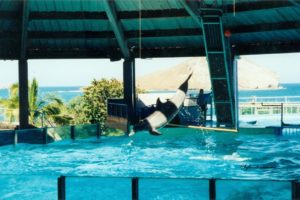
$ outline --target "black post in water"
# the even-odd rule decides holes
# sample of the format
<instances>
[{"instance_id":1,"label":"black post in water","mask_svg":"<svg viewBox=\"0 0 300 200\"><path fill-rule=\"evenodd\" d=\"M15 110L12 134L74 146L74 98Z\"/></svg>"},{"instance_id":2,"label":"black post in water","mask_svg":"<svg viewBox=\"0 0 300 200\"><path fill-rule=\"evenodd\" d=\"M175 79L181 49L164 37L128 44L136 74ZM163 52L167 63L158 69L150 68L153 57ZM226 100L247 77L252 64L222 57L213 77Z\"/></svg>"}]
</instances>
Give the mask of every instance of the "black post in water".
<instances>
[{"instance_id":1,"label":"black post in water","mask_svg":"<svg viewBox=\"0 0 300 200\"><path fill-rule=\"evenodd\" d=\"M66 198L65 190L66 192L65 183L65 176L60 176L58 179L57 186L58 196L58 200L65 200Z\"/></svg>"},{"instance_id":2,"label":"black post in water","mask_svg":"<svg viewBox=\"0 0 300 200\"><path fill-rule=\"evenodd\" d=\"M14 144L15 146L18 142L18 131L16 130L14 130Z\"/></svg>"},{"instance_id":3,"label":"black post in water","mask_svg":"<svg viewBox=\"0 0 300 200\"><path fill-rule=\"evenodd\" d=\"M209 182L209 199L211 200L215 200L216 198L216 180L214 179L210 179Z\"/></svg>"},{"instance_id":4,"label":"black post in water","mask_svg":"<svg viewBox=\"0 0 300 200\"><path fill-rule=\"evenodd\" d=\"M43 130L44 139L44 143L47 144L48 142L47 128L48 127L44 127Z\"/></svg>"},{"instance_id":5,"label":"black post in water","mask_svg":"<svg viewBox=\"0 0 300 200\"><path fill-rule=\"evenodd\" d=\"M101 132L100 125L98 122L96 125L96 133L97 139L99 139L101 135L101 133L100 130Z\"/></svg>"},{"instance_id":6,"label":"black post in water","mask_svg":"<svg viewBox=\"0 0 300 200\"><path fill-rule=\"evenodd\" d=\"M292 200L300 200L300 183L295 181L293 181L292 184Z\"/></svg>"},{"instance_id":7,"label":"black post in water","mask_svg":"<svg viewBox=\"0 0 300 200\"><path fill-rule=\"evenodd\" d=\"M140 179L136 178L132 178L132 200L138 200L139 198L138 199L139 195L138 186L138 180Z\"/></svg>"},{"instance_id":8,"label":"black post in water","mask_svg":"<svg viewBox=\"0 0 300 200\"><path fill-rule=\"evenodd\" d=\"M75 126L73 125L71 125L70 128L71 133L70 136L72 140L75 140Z\"/></svg>"},{"instance_id":9,"label":"black post in water","mask_svg":"<svg viewBox=\"0 0 300 200\"><path fill-rule=\"evenodd\" d=\"M284 124L283 119L283 114L284 110L283 107L283 103L281 103L281 126L282 128Z\"/></svg>"}]
</instances>

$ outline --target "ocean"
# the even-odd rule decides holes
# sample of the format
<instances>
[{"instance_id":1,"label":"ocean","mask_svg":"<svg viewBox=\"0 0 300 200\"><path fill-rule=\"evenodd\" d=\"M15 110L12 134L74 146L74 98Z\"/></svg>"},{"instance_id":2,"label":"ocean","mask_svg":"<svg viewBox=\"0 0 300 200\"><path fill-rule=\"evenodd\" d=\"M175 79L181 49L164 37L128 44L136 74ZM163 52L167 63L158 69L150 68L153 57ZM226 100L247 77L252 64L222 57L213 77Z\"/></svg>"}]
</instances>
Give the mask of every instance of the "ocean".
<instances>
[{"instance_id":1,"label":"ocean","mask_svg":"<svg viewBox=\"0 0 300 200\"><path fill-rule=\"evenodd\" d=\"M65 101L63 102L67 102L69 101L75 97L79 96L83 94L82 89L81 89L83 86L61 86L59 87L39 87L39 97L43 97L45 95L50 93L55 94L60 97ZM0 98L7 98L9 94L7 93L9 93L8 89L0 89Z\"/></svg>"}]
</instances>

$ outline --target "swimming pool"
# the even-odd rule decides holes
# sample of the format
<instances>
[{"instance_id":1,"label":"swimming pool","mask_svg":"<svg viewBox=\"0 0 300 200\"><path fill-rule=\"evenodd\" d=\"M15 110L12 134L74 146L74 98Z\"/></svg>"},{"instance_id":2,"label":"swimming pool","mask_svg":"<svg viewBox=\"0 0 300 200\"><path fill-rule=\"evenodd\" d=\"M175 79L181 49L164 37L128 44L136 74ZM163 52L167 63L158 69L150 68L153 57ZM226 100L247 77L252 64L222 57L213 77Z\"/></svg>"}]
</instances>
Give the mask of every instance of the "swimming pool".
<instances>
[{"instance_id":1,"label":"swimming pool","mask_svg":"<svg viewBox=\"0 0 300 200\"><path fill-rule=\"evenodd\" d=\"M242 134L219 132L210 132L193 129L181 128L166 128L162 130L163 135L159 137L150 136L147 132L142 132L132 137L101 137L99 141L94 138L76 141L66 140L45 145L19 144L15 146L0 146L0 165L1 169L0 182L0 196L12 199L17 195L28 193L28 199L32 199L32 194L41 199L56 199L56 180L59 175L89 177L93 176L104 177L133 177L156 178L197 178L206 179L215 178L219 179L258 180L300 180L300 136L275 136L271 134L258 135L254 134ZM35 184L43 183L43 179L45 183L42 188L37 191L32 188Z\"/></svg>"}]
</instances>

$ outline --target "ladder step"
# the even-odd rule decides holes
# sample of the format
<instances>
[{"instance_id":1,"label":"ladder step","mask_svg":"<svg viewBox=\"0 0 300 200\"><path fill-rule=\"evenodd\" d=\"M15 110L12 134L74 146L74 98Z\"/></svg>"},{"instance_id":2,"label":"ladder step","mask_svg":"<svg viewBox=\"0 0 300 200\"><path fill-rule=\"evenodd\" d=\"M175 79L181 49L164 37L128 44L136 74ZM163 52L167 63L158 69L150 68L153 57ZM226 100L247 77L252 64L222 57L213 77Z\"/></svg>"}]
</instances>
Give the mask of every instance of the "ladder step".
<instances>
[{"instance_id":1,"label":"ladder step","mask_svg":"<svg viewBox=\"0 0 300 200\"><path fill-rule=\"evenodd\" d=\"M218 22L203 22L204 25L220 25L220 23Z\"/></svg>"},{"instance_id":2,"label":"ladder step","mask_svg":"<svg viewBox=\"0 0 300 200\"><path fill-rule=\"evenodd\" d=\"M224 54L224 51L208 51L210 52L206 52L209 54Z\"/></svg>"},{"instance_id":3,"label":"ladder step","mask_svg":"<svg viewBox=\"0 0 300 200\"><path fill-rule=\"evenodd\" d=\"M213 77L210 79L215 80L227 80L227 78L225 77Z\"/></svg>"},{"instance_id":4,"label":"ladder step","mask_svg":"<svg viewBox=\"0 0 300 200\"><path fill-rule=\"evenodd\" d=\"M228 101L215 101L215 104L230 104L232 102Z\"/></svg>"}]
</instances>

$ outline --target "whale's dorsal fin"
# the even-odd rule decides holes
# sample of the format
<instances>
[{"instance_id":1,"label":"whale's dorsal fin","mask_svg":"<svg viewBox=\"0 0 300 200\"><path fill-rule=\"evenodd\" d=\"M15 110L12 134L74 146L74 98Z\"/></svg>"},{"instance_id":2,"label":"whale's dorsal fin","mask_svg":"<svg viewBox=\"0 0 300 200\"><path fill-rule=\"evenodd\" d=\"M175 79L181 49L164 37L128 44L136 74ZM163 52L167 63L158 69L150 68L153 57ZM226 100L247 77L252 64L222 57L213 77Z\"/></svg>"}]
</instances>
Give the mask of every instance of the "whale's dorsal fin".
<instances>
[{"instance_id":1,"label":"whale's dorsal fin","mask_svg":"<svg viewBox=\"0 0 300 200\"><path fill-rule=\"evenodd\" d=\"M163 103L161 102L160 98L157 98L156 105L156 109L159 110L160 110Z\"/></svg>"}]
</instances>

